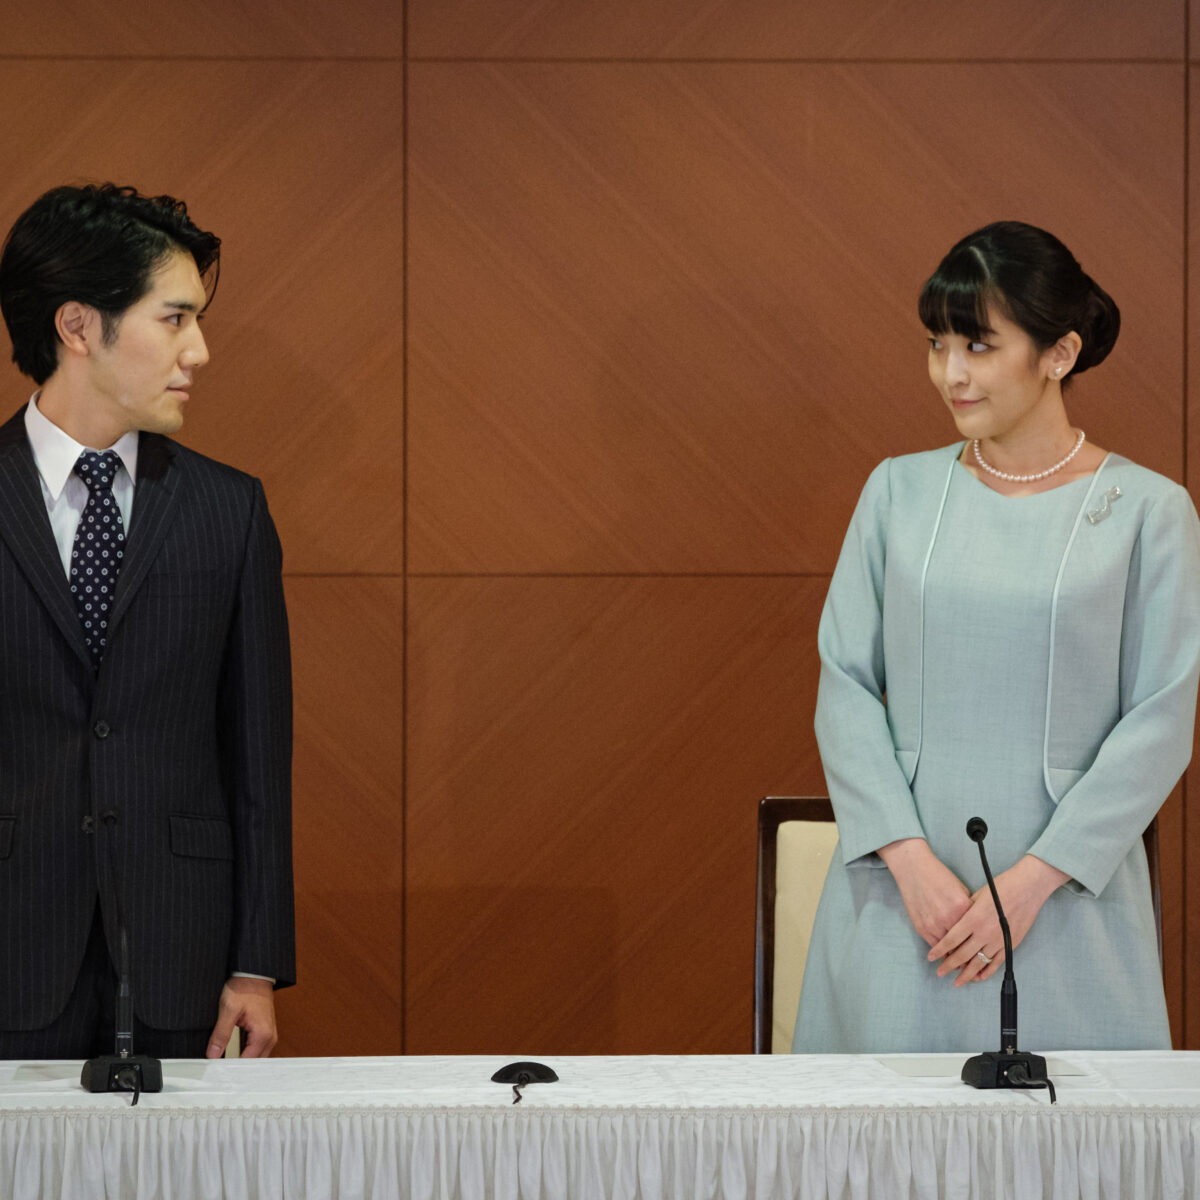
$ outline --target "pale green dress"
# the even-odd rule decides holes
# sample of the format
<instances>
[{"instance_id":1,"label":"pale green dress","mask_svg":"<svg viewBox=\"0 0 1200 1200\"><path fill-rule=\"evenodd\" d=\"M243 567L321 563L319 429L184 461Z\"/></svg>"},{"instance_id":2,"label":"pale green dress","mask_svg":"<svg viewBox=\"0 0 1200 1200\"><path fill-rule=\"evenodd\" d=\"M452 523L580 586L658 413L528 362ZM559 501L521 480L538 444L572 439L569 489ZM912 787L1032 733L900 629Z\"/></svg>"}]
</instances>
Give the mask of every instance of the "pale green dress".
<instances>
[{"instance_id":1,"label":"pale green dress","mask_svg":"<svg viewBox=\"0 0 1200 1200\"><path fill-rule=\"evenodd\" d=\"M989 861L997 874L1031 850L1077 878L1053 894L1015 954L1022 1049L1170 1047L1141 831L1189 758L1200 655L1200 538L1193 506L1178 485L1112 455L1099 475L1028 497L1004 497L957 464L955 448L883 464L865 490L831 587L821 630L822 678L817 727L842 841L824 886L806 969L793 1049L812 1052L969 1052L999 1048L999 974L958 990L926 961L927 946L908 921L897 887L874 850L899 836L925 836L937 856L973 890L985 884L977 849L964 832L970 816L986 819ZM1084 749L1058 750L1097 718L1105 735ZM1151 755L1156 762L1107 764L1105 745L1111 759ZM887 672L893 657L906 668L903 680ZM888 615L887 586L895 586L897 611ZM1142 705L1117 738L1110 732Z\"/></svg>"}]
</instances>

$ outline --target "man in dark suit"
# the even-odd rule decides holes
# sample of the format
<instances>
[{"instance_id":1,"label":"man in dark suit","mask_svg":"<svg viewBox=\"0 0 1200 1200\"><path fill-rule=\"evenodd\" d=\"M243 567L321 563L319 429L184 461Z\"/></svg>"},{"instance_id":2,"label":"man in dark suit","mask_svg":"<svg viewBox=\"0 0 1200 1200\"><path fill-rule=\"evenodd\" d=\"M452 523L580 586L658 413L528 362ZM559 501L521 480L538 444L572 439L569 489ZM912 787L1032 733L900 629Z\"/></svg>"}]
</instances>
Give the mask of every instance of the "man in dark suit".
<instances>
[{"instance_id":1,"label":"man in dark suit","mask_svg":"<svg viewBox=\"0 0 1200 1200\"><path fill-rule=\"evenodd\" d=\"M174 443L195 373L209 358L199 323L217 274L220 240L195 226L182 202L105 185L49 191L17 220L0 255L0 302L18 366L40 386L28 405L0 427L0 964L0 1058L81 1058L112 1051L117 968L127 939L137 1052L161 1056L218 1056L240 1026L246 1055L268 1054L276 1041L273 989L294 981L290 803L291 684L279 544L259 481Z\"/></svg>"}]
</instances>

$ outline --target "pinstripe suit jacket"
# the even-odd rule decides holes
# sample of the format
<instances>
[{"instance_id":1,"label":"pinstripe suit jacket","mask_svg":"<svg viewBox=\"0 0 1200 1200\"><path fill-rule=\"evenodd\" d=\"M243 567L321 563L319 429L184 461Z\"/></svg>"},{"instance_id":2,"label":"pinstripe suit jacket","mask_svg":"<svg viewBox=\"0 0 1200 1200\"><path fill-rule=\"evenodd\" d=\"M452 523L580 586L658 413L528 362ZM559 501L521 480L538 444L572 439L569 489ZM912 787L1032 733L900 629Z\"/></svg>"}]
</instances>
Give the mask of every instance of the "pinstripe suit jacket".
<instances>
[{"instance_id":1,"label":"pinstripe suit jacket","mask_svg":"<svg viewBox=\"0 0 1200 1200\"><path fill-rule=\"evenodd\" d=\"M0 427L0 964L0 1029L39 1029L60 1013L77 975L99 894L108 943L116 961L118 910L128 930L134 1005L143 1022L164 1029L199 1028L212 1023L222 982L235 970L294 981L290 800L291 716L290 663L279 544L259 481L154 434L140 434L136 496L101 668L93 671L49 522L21 411Z\"/></svg>"}]
</instances>

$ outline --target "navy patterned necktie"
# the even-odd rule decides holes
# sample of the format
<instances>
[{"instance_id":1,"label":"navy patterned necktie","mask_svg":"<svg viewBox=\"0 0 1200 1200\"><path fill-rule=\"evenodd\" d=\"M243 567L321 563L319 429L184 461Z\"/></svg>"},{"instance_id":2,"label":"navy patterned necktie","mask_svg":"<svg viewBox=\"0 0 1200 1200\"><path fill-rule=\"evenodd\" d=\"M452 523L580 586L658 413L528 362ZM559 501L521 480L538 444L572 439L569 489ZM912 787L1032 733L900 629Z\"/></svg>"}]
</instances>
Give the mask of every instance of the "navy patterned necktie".
<instances>
[{"instance_id":1,"label":"navy patterned necktie","mask_svg":"<svg viewBox=\"0 0 1200 1200\"><path fill-rule=\"evenodd\" d=\"M99 667L105 646L108 622L124 548L125 536L120 511L112 491L112 483L121 465L120 457L113 451L84 451L75 464L74 472L88 486L89 494L75 536L70 565L70 587L88 647L95 667Z\"/></svg>"}]
</instances>

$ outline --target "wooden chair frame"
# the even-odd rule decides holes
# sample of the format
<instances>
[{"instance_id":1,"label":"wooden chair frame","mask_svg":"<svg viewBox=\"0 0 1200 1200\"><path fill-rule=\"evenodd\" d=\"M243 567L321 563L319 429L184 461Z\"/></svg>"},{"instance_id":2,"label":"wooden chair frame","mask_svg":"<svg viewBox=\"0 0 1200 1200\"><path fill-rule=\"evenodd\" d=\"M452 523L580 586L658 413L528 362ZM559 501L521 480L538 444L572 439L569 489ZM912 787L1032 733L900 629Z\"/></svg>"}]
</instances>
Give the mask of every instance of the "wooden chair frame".
<instances>
[{"instance_id":1,"label":"wooden chair frame","mask_svg":"<svg viewBox=\"0 0 1200 1200\"><path fill-rule=\"evenodd\" d=\"M771 1053L773 1008L777 846L779 825L790 821L833 822L833 806L827 797L787 797L769 796L762 799L758 807L758 855L754 996L753 1053Z\"/></svg>"}]
</instances>

